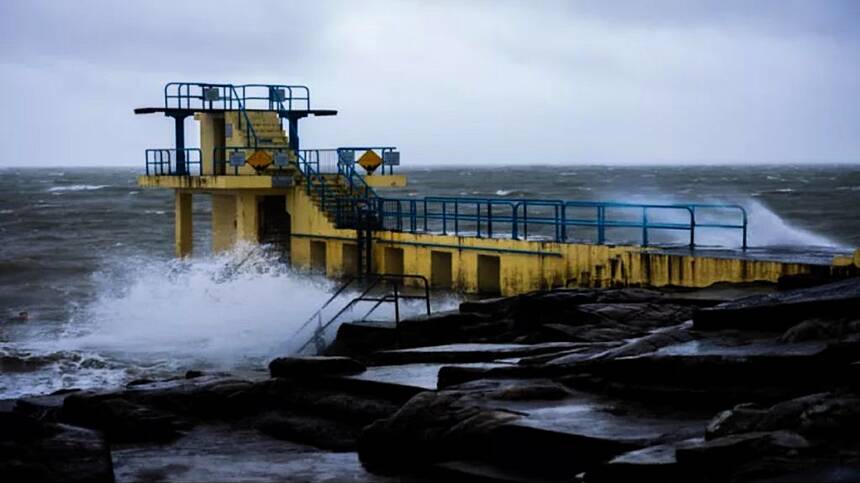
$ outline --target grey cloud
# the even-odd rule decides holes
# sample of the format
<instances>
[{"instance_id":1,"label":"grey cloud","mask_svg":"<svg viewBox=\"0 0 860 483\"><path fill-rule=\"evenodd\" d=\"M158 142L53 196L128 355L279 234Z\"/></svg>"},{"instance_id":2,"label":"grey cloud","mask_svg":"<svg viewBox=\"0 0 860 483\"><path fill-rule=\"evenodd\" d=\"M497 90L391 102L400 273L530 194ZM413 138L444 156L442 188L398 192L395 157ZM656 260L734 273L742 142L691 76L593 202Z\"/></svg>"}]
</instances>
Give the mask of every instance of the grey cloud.
<instances>
[{"instance_id":1,"label":"grey cloud","mask_svg":"<svg viewBox=\"0 0 860 483\"><path fill-rule=\"evenodd\" d=\"M860 150L860 105L853 100L860 85L857 24L860 2L763 1L475 2L349 2L103 1L53 2L41 1L0 1L0 101L6 114L0 122L0 143L7 147L0 165L41 164L138 164L144 148L171 142L170 124L162 118L132 116L132 108L160 103L161 85L171 80L304 83L311 86L317 106L341 109L338 118L305 121L303 143L322 146L377 143L400 145L407 163L458 162L748 162L857 161Z\"/></svg>"}]
</instances>

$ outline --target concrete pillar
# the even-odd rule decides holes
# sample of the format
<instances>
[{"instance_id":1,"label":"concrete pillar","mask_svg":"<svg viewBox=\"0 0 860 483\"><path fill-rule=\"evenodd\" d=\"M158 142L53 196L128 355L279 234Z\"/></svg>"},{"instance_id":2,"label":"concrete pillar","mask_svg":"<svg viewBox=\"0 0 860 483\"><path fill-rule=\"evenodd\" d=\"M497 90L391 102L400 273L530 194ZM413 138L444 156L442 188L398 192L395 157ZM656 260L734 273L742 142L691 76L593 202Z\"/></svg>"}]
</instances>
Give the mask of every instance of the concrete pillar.
<instances>
[{"instance_id":1,"label":"concrete pillar","mask_svg":"<svg viewBox=\"0 0 860 483\"><path fill-rule=\"evenodd\" d=\"M237 224L236 217L237 204L235 195L231 194L211 194L212 214L212 249L214 253L224 252L232 249L236 241L236 228Z\"/></svg>"},{"instance_id":2,"label":"concrete pillar","mask_svg":"<svg viewBox=\"0 0 860 483\"><path fill-rule=\"evenodd\" d=\"M200 141L203 175L220 175L225 174L225 154L222 149L215 153L215 147L223 148L225 144L225 121L223 113L197 113L194 118L199 121L200 133Z\"/></svg>"},{"instance_id":3,"label":"concrete pillar","mask_svg":"<svg viewBox=\"0 0 860 483\"><path fill-rule=\"evenodd\" d=\"M175 194L175 255L180 258L190 256L192 252L193 229L192 220L192 194L182 192L176 189Z\"/></svg>"},{"instance_id":4,"label":"concrete pillar","mask_svg":"<svg viewBox=\"0 0 860 483\"><path fill-rule=\"evenodd\" d=\"M237 241L252 243L258 243L259 231L258 227L259 221L257 199L256 194L239 193L235 195L236 205L236 233Z\"/></svg>"}]
</instances>

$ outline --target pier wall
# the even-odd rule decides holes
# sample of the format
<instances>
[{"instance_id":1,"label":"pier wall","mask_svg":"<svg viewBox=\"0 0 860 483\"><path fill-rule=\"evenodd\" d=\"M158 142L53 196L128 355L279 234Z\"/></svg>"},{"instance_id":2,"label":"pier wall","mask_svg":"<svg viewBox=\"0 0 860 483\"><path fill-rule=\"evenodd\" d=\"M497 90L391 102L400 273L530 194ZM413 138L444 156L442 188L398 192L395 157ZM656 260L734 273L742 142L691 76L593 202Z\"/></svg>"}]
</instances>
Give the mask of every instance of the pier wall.
<instances>
[{"instance_id":1,"label":"pier wall","mask_svg":"<svg viewBox=\"0 0 860 483\"><path fill-rule=\"evenodd\" d=\"M423 275L440 286L471 293L497 291L506 296L538 289L565 286L595 287L654 286L704 287L721 282L776 282L781 276L832 272L856 267L837 267L784 262L659 253L644 247L564 243L377 231L373 243L373 261L375 272L402 273ZM310 269L315 265L312 243L325 245L325 274L335 278L355 272L355 231L336 229L316 207L303 189L292 189L286 203L293 219L291 251L291 262L296 267Z\"/></svg>"}]
</instances>

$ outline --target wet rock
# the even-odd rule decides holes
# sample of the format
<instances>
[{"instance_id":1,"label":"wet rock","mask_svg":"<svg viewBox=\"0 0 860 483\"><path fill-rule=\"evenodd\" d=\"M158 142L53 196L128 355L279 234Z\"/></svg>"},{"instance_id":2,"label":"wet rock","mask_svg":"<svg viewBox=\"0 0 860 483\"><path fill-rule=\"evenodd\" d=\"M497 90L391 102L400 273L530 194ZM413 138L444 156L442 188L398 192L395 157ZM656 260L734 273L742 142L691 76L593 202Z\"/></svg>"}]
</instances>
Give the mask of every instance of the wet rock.
<instances>
[{"instance_id":1,"label":"wet rock","mask_svg":"<svg viewBox=\"0 0 860 483\"><path fill-rule=\"evenodd\" d=\"M489 380L485 379L467 382L451 388L458 391L471 393L474 400L525 401L539 401L560 400L571 396L570 392L562 385L548 379L519 379L507 380L501 379Z\"/></svg>"},{"instance_id":2,"label":"wet rock","mask_svg":"<svg viewBox=\"0 0 860 483\"><path fill-rule=\"evenodd\" d=\"M319 448L335 451L353 451L361 428L333 420L305 415L270 413L263 416L255 425L263 433L278 439L311 445Z\"/></svg>"},{"instance_id":3,"label":"wet rock","mask_svg":"<svg viewBox=\"0 0 860 483\"><path fill-rule=\"evenodd\" d=\"M791 327L781 336L780 340L787 342L798 342L812 340L837 340L851 335L860 333L860 320L850 320L846 319L838 320L831 320L815 318L800 323Z\"/></svg>"},{"instance_id":4,"label":"wet rock","mask_svg":"<svg viewBox=\"0 0 860 483\"><path fill-rule=\"evenodd\" d=\"M61 424L44 423L20 414L5 412L0 415L0 473L5 481L33 481L110 482L114 481L111 456L104 438L99 432Z\"/></svg>"},{"instance_id":5,"label":"wet rock","mask_svg":"<svg viewBox=\"0 0 860 483\"><path fill-rule=\"evenodd\" d=\"M710 330L724 328L742 328L748 330L758 329L780 331L784 331L801 321L813 318L841 318L853 313L860 304L860 276L850 279L818 286L744 298L699 310L694 315L694 328L702 330Z\"/></svg>"},{"instance_id":6,"label":"wet rock","mask_svg":"<svg viewBox=\"0 0 860 483\"><path fill-rule=\"evenodd\" d=\"M856 434L856 428L860 427L860 397L852 394L818 393L781 402L766 408L762 408L749 404L740 405L731 410L720 413L708 424L706 431L706 439L713 439L729 435L751 432L786 430L794 431L808 438L820 439L860 441L860 435Z\"/></svg>"},{"instance_id":7,"label":"wet rock","mask_svg":"<svg viewBox=\"0 0 860 483\"><path fill-rule=\"evenodd\" d=\"M752 432L726 436L714 439L698 446L676 449L676 457L678 462L684 465L700 468L701 472L715 471L719 474L726 474L750 460L758 459L768 456L796 455L809 447L809 442L799 434L787 431L775 431L771 432ZM711 479L717 479L712 474Z\"/></svg>"},{"instance_id":8,"label":"wet rock","mask_svg":"<svg viewBox=\"0 0 860 483\"><path fill-rule=\"evenodd\" d=\"M687 323L677 326L660 330L618 347L610 349L596 356L600 358L615 358L636 356L654 352L664 347L680 343L688 342L697 338L697 335L689 330L690 324ZM559 358L556 363L564 364L566 360Z\"/></svg>"},{"instance_id":9,"label":"wet rock","mask_svg":"<svg viewBox=\"0 0 860 483\"><path fill-rule=\"evenodd\" d=\"M703 438L699 437L676 442L658 445L636 450L622 454L586 473L585 481L589 483L602 482L637 481L682 482L693 481L702 479L702 475L697 473L695 468L686 467L678 463L676 456L676 449L698 447L705 443Z\"/></svg>"},{"instance_id":10,"label":"wet rock","mask_svg":"<svg viewBox=\"0 0 860 483\"><path fill-rule=\"evenodd\" d=\"M557 342L553 343L525 344L483 344L469 343L396 350L377 352L370 357L377 364L403 364L432 362L453 363L481 362L502 359L525 357L548 353L582 348L588 345L580 343Z\"/></svg>"},{"instance_id":11,"label":"wet rock","mask_svg":"<svg viewBox=\"0 0 860 483\"><path fill-rule=\"evenodd\" d=\"M140 379L136 379L131 381L126 384L127 387L131 387L152 384L150 383L156 382L155 380L146 378L142 378Z\"/></svg>"},{"instance_id":12,"label":"wet rock","mask_svg":"<svg viewBox=\"0 0 860 483\"><path fill-rule=\"evenodd\" d=\"M275 359L269 365L271 377L302 378L333 375L357 374L367 370L364 365L350 358L334 356L322 356L318 357L288 357Z\"/></svg>"},{"instance_id":13,"label":"wet rock","mask_svg":"<svg viewBox=\"0 0 860 483\"><path fill-rule=\"evenodd\" d=\"M181 420L174 415L114 396L96 396L85 394L74 394L65 399L62 410L61 417L64 422L102 431L111 442L133 442L166 441L178 437L183 429L187 429L190 425L188 422Z\"/></svg>"},{"instance_id":14,"label":"wet rock","mask_svg":"<svg viewBox=\"0 0 860 483\"><path fill-rule=\"evenodd\" d=\"M468 396L456 391L423 392L413 398L392 416L378 421L365 428L358 441L358 452L362 464L373 472L387 473L414 470L419 466L454 458L486 457L491 446L489 442L492 429L519 417L511 413L484 409L469 402Z\"/></svg>"}]
</instances>

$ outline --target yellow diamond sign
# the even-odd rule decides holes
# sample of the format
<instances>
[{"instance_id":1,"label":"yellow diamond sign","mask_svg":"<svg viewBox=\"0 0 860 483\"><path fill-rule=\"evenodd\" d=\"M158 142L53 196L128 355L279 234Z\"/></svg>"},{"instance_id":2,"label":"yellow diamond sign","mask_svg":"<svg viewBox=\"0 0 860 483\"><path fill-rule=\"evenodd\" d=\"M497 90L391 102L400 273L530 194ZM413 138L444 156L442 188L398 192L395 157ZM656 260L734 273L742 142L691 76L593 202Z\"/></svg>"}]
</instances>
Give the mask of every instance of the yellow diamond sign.
<instances>
[{"instance_id":1,"label":"yellow diamond sign","mask_svg":"<svg viewBox=\"0 0 860 483\"><path fill-rule=\"evenodd\" d=\"M382 158L372 150L368 150L358 159L357 163L361 166L370 174L378 167L382 164Z\"/></svg>"},{"instance_id":2,"label":"yellow diamond sign","mask_svg":"<svg viewBox=\"0 0 860 483\"><path fill-rule=\"evenodd\" d=\"M249 165L258 170L263 169L272 164L273 160L271 154L265 151L255 151L246 161Z\"/></svg>"}]
</instances>

